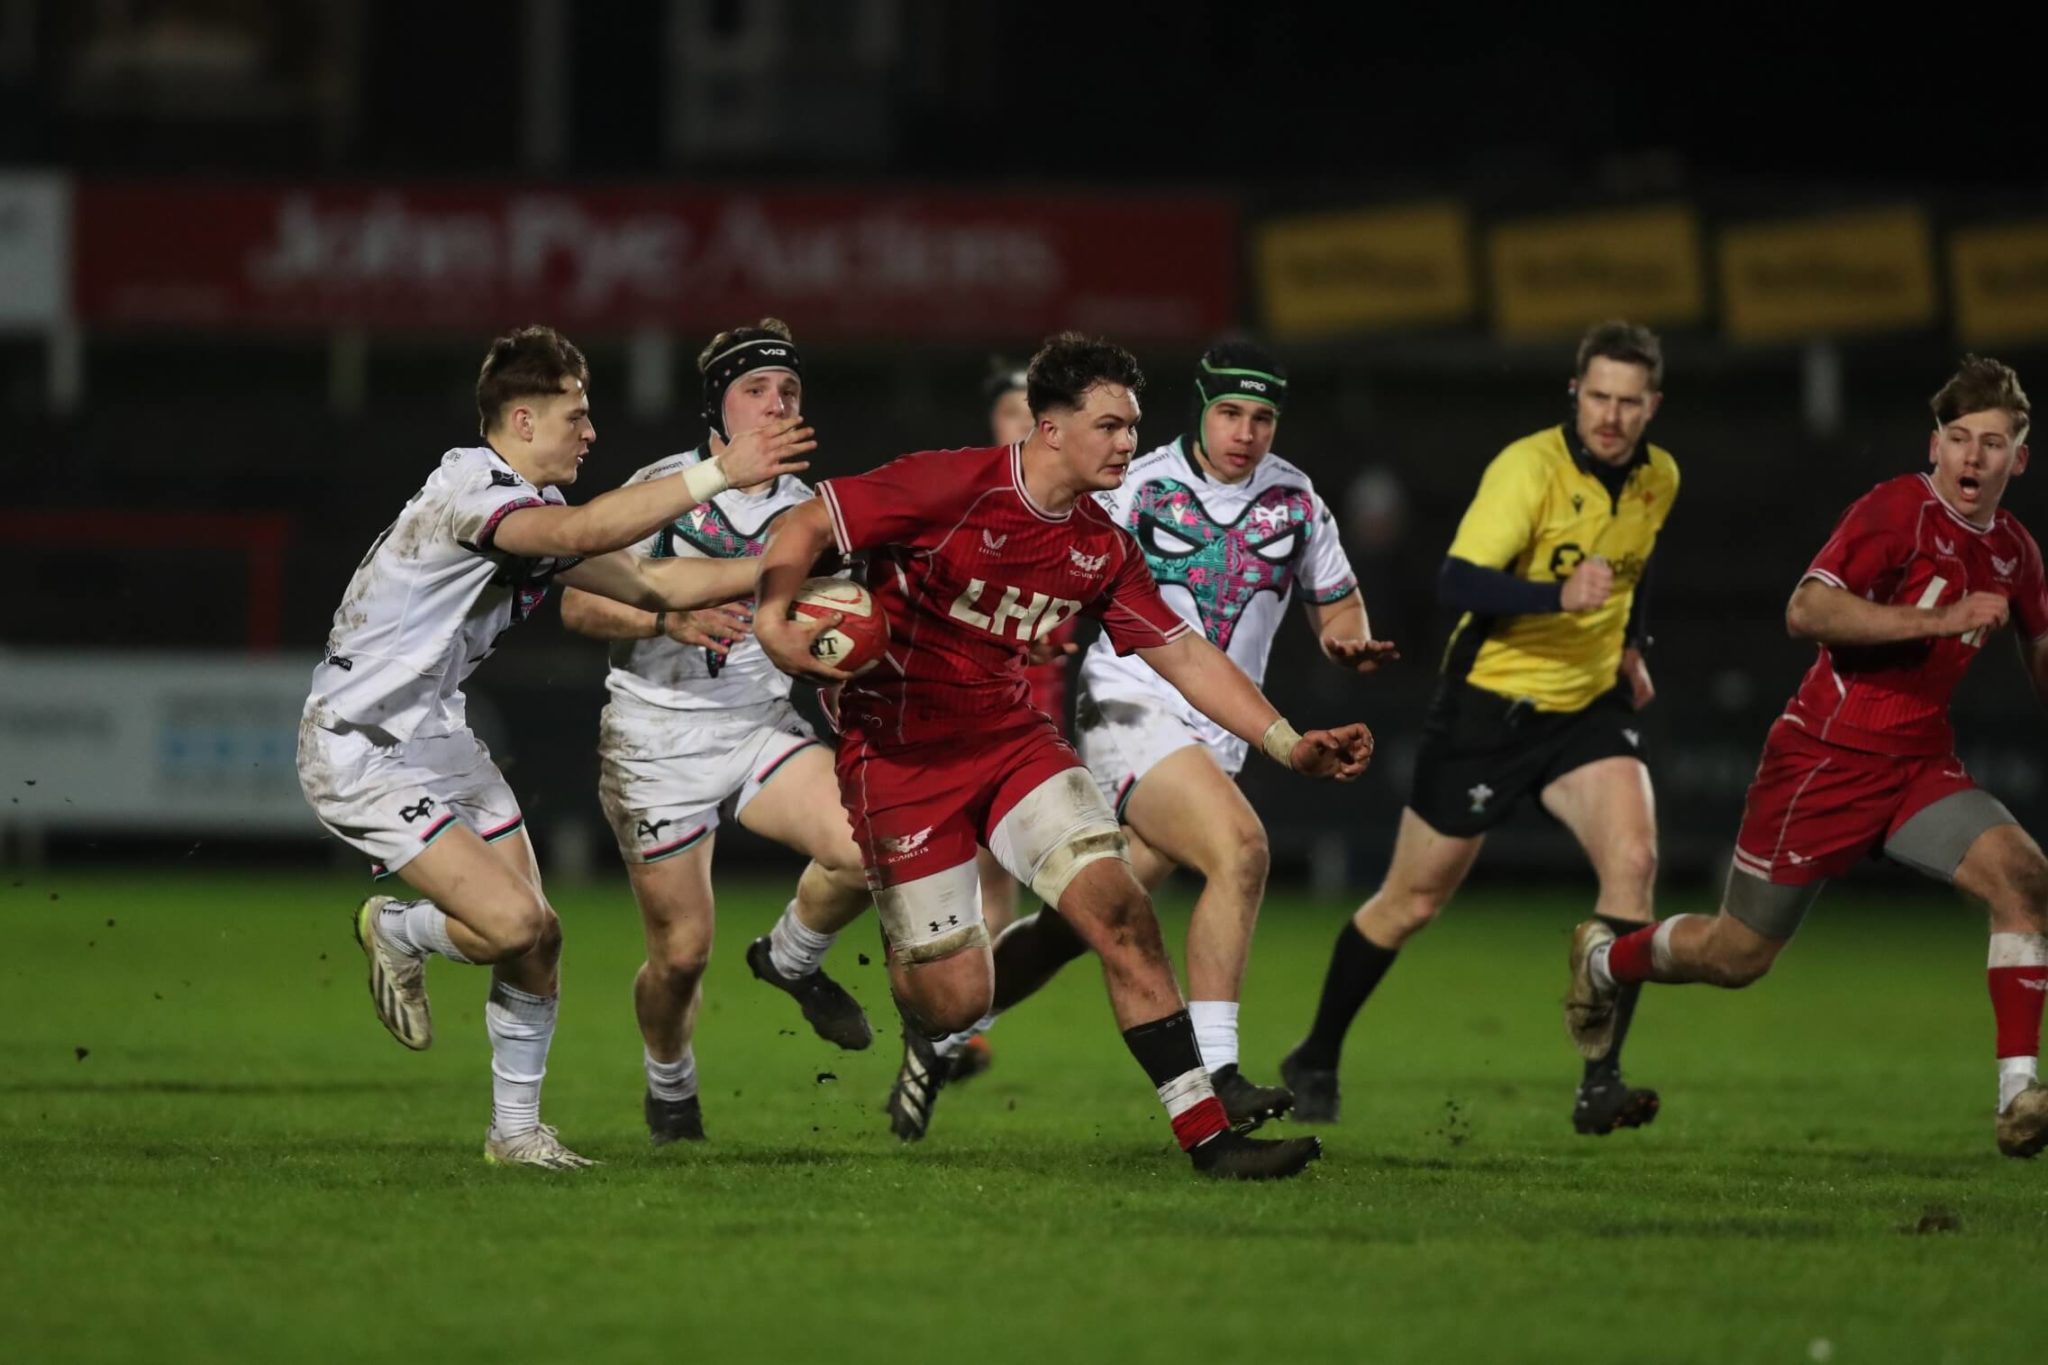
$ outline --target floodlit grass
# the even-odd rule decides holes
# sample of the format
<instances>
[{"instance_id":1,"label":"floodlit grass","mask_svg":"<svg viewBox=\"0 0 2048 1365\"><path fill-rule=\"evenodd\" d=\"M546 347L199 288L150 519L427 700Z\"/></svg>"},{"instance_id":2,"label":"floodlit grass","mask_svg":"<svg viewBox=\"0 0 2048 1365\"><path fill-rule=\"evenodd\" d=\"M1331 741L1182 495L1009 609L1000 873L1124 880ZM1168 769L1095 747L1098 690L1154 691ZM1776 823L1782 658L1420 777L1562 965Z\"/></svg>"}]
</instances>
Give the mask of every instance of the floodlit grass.
<instances>
[{"instance_id":1,"label":"floodlit grass","mask_svg":"<svg viewBox=\"0 0 2048 1365\"><path fill-rule=\"evenodd\" d=\"M1574 1136L1567 1120L1577 1065L1559 1023L1565 938L1581 902L1477 886L1403 960L1361 1019L1344 1062L1345 1116L1305 1179L1279 1186L1220 1186L1191 1176L1085 962L997 1028L995 1071L944 1097L926 1143L897 1145L879 1111L898 1057L872 929L856 928L828 964L885 1026L873 1051L844 1055L811 1037L790 1002L748 978L740 955L787 895L783 885L730 883L697 1046L710 1142L656 1153L645 1145L629 987L641 941L623 882L556 890L568 937L563 1014L544 1112L601 1169L574 1175L488 1169L479 1158L489 1092L480 971L438 963L429 970L440 1040L429 1054L406 1054L375 1023L346 921L362 884L321 877L94 876L16 872L0 881L9 955L0 969L0 1359L11 1361L524 1360L1125 1361L1151 1360L2012 1361L2039 1355L2030 1297L2048 1247L2048 1168L1996 1155L1982 928L1938 891L1908 903L1831 893L1772 979L1745 993L1651 989L1627 1051L1630 1078L1662 1089L1666 1110L1652 1129L1595 1140ZM1343 906L1274 896L1245 996L1245 1066L1260 1081L1305 1025ZM1169 942L1179 944L1185 905L1168 905Z\"/></svg>"}]
</instances>

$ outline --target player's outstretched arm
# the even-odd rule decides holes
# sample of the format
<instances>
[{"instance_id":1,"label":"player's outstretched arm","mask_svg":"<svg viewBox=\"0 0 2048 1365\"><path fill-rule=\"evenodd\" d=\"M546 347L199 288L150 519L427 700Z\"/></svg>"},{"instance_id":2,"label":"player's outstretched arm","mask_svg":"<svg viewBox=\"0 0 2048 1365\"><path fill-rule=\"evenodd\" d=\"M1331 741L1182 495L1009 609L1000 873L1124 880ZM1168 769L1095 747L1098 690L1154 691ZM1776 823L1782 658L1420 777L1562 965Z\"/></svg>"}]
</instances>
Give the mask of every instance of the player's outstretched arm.
<instances>
[{"instance_id":1,"label":"player's outstretched arm","mask_svg":"<svg viewBox=\"0 0 2048 1365\"><path fill-rule=\"evenodd\" d=\"M651 560L624 550L583 560L559 575L566 585L647 611L691 611L745 598L752 589L752 566L747 560L679 559Z\"/></svg>"},{"instance_id":2,"label":"player's outstretched arm","mask_svg":"<svg viewBox=\"0 0 2048 1365\"><path fill-rule=\"evenodd\" d=\"M819 632L840 620L836 614L792 620L791 611L796 596L821 555L834 544L830 517L822 497L815 497L783 514L772 524L763 552L757 560L755 634L764 652L782 672L821 683L846 682L852 675L826 665L811 654L811 644Z\"/></svg>"},{"instance_id":3,"label":"player's outstretched arm","mask_svg":"<svg viewBox=\"0 0 2048 1365\"><path fill-rule=\"evenodd\" d=\"M1369 674L1399 658L1398 648L1391 642L1372 638L1370 624L1361 592L1355 591L1343 598L1328 604L1309 603L1306 610L1316 631L1321 650L1331 662L1362 674Z\"/></svg>"},{"instance_id":4,"label":"player's outstretched arm","mask_svg":"<svg viewBox=\"0 0 2048 1365\"><path fill-rule=\"evenodd\" d=\"M1973 592L1948 605L1926 608L1902 604L1880 604L1816 578L1802 580L1787 605L1786 620L1789 635L1827 645L1873 645L1967 635L1973 632L1994 630L2004 625L2009 617L2009 600L1999 593Z\"/></svg>"},{"instance_id":5,"label":"player's outstretched arm","mask_svg":"<svg viewBox=\"0 0 2048 1365\"><path fill-rule=\"evenodd\" d=\"M1373 754L1373 737L1362 723L1303 733L1296 732L1245 673L1221 651L1196 632L1187 632L1165 645L1137 650L1138 654L1206 717L1283 765L1308 776L1353 780L1364 772Z\"/></svg>"},{"instance_id":6,"label":"player's outstretched arm","mask_svg":"<svg viewBox=\"0 0 2048 1365\"><path fill-rule=\"evenodd\" d=\"M809 466L800 456L815 448L812 429L793 419L739 435L719 457L697 463L674 475L646 480L607 492L580 506L535 506L516 510L503 517L492 538L497 549L523 557L592 557L627 547L650 535L728 487L744 487L786 473L798 473Z\"/></svg>"},{"instance_id":7,"label":"player's outstretched arm","mask_svg":"<svg viewBox=\"0 0 2048 1365\"><path fill-rule=\"evenodd\" d=\"M710 648L721 655L751 632L750 614L740 607L728 605L683 612L649 611L571 586L562 596L561 613L564 625L575 633L602 640L633 640L666 637L682 644Z\"/></svg>"}]
</instances>

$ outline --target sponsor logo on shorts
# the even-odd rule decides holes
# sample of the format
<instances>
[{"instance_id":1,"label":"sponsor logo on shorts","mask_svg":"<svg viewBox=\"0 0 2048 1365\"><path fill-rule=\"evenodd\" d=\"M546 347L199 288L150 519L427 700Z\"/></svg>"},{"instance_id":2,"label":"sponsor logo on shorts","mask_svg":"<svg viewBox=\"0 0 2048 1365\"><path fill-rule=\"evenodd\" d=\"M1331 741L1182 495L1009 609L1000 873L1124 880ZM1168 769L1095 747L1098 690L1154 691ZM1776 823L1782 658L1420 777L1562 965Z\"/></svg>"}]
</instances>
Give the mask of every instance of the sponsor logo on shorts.
<instances>
[{"instance_id":1,"label":"sponsor logo on shorts","mask_svg":"<svg viewBox=\"0 0 2048 1365\"><path fill-rule=\"evenodd\" d=\"M1634 748L1640 748L1640 736L1638 731L1632 728L1623 728L1620 732L1623 738Z\"/></svg>"},{"instance_id":2,"label":"sponsor logo on shorts","mask_svg":"<svg viewBox=\"0 0 2048 1365\"><path fill-rule=\"evenodd\" d=\"M883 838L876 840L876 848L882 860L892 862L913 856L923 849L932 832L932 827L927 827L908 835Z\"/></svg>"},{"instance_id":3,"label":"sponsor logo on shorts","mask_svg":"<svg viewBox=\"0 0 2048 1365\"><path fill-rule=\"evenodd\" d=\"M1472 813L1483 813L1487 802L1496 794L1488 785L1482 783L1469 788L1468 793L1472 803L1470 809Z\"/></svg>"},{"instance_id":4,"label":"sponsor logo on shorts","mask_svg":"<svg viewBox=\"0 0 2048 1365\"><path fill-rule=\"evenodd\" d=\"M638 821L637 832L642 839L651 841L659 838L661 829L673 822L667 818L657 821L650 822L645 820Z\"/></svg>"},{"instance_id":5,"label":"sponsor logo on shorts","mask_svg":"<svg viewBox=\"0 0 2048 1365\"><path fill-rule=\"evenodd\" d=\"M1109 555L1106 551L1100 555L1092 556L1083 555L1077 547L1069 547L1070 564L1074 571L1084 574L1094 574L1100 572L1106 564Z\"/></svg>"},{"instance_id":6,"label":"sponsor logo on shorts","mask_svg":"<svg viewBox=\"0 0 2048 1365\"><path fill-rule=\"evenodd\" d=\"M2037 979L2021 978L2018 983L2025 989L2041 992L2048 993L2048 979Z\"/></svg>"},{"instance_id":7,"label":"sponsor logo on shorts","mask_svg":"<svg viewBox=\"0 0 2048 1365\"><path fill-rule=\"evenodd\" d=\"M1812 861L1811 857L1800 854L1792 850L1784 850L1783 857L1788 864L1795 866L1806 864Z\"/></svg>"},{"instance_id":8,"label":"sponsor logo on shorts","mask_svg":"<svg viewBox=\"0 0 2048 1365\"><path fill-rule=\"evenodd\" d=\"M935 920L928 921L929 931L935 935L939 933L945 928L958 927L960 921L958 915L948 915L943 921Z\"/></svg>"},{"instance_id":9,"label":"sponsor logo on shorts","mask_svg":"<svg viewBox=\"0 0 2048 1365\"><path fill-rule=\"evenodd\" d=\"M426 818L432 814L435 803L432 797L423 797L415 806L401 806L399 813L401 817L408 825L419 819Z\"/></svg>"}]
</instances>

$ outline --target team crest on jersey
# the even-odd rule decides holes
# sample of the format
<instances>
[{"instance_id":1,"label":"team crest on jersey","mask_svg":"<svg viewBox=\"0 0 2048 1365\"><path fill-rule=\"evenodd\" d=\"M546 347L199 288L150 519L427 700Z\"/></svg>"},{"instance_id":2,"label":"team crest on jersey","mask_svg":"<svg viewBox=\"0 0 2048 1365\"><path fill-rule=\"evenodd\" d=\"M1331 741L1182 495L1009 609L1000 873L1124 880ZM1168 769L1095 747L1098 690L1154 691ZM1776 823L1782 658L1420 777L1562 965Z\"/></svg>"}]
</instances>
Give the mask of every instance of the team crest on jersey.
<instances>
[{"instance_id":1,"label":"team crest on jersey","mask_svg":"<svg viewBox=\"0 0 2048 1365\"><path fill-rule=\"evenodd\" d=\"M1299 553L1311 532L1315 506L1306 489L1278 486L1260 492L1233 524L1223 525L1213 519L1192 488L1176 479L1163 478L1147 482L1137 493L1130 513L1129 528L1139 541L1157 583L1185 587L1197 605L1205 635L1214 645L1226 649L1247 603L1261 591L1284 597L1292 590Z\"/></svg>"},{"instance_id":2,"label":"team crest on jersey","mask_svg":"<svg viewBox=\"0 0 2048 1365\"><path fill-rule=\"evenodd\" d=\"M1070 566L1079 573L1092 575L1101 571L1106 564L1109 555L1106 551L1100 555L1090 556L1082 554L1077 547L1069 547Z\"/></svg>"},{"instance_id":3,"label":"team crest on jersey","mask_svg":"<svg viewBox=\"0 0 2048 1365\"><path fill-rule=\"evenodd\" d=\"M2018 562L2017 558L2006 559L1994 555L1990 557L1997 577L2003 579L2011 577L2017 566Z\"/></svg>"},{"instance_id":4,"label":"team crest on jersey","mask_svg":"<svg viewBox=\"0 0 2048 1365\"><path fill-rule=\"evenodd\" d=\"M880 838L875 841L877 850L885 861L893 861L913 855L923 848L932 833L932 827L927 827L908 835Z\"/></svg>"}]
</instances>

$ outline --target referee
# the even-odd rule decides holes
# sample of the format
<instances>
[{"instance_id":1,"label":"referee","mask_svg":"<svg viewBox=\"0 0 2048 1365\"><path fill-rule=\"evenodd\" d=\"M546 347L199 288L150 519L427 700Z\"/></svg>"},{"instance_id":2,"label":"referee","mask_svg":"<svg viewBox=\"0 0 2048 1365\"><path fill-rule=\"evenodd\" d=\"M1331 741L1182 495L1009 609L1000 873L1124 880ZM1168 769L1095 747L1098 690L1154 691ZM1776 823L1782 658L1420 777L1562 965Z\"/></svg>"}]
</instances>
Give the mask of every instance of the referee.
<instances>
[{"instance_id":1,"label":"referee","mask_svg":"<svg viewBox=\"0 0 2048 1365\"><path fill-rule=\"evenodd\" d=\"M1647 567L1680 483L1674 458L1642 438L1661 401L1663 363L1659 339L1645 327L1617 321L1594 326L1578 347L1571 422L1515 441L1489 464L1441 569L1439 598L1463 613L1443 658L1442 676L1425 725L1411 792L1385 882L1340 931L1310 1034L1281 1062L1281 1079L1295 1092L1295 1119L1334 1122L1339 1112L1337 1070L1345 1032L1406 941L1440 913L1472 868L1486 835L1529 794L1579 839L1599 880L1596 914L1620 933L1651 921L1657 844L1652 791L1635 713L1655 695L1644 659ZM1650 1122L1659 1109L1656 1092L1629 1088L1620 1077L1620 1054L1640 987L1628 986L1618 1001L1614 1045L1606 1057L1587 1063L1572 1115L1577 1132L1601 1134Z\"/></svg>"}]
</instances>

